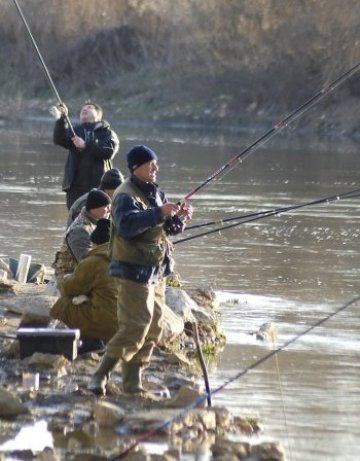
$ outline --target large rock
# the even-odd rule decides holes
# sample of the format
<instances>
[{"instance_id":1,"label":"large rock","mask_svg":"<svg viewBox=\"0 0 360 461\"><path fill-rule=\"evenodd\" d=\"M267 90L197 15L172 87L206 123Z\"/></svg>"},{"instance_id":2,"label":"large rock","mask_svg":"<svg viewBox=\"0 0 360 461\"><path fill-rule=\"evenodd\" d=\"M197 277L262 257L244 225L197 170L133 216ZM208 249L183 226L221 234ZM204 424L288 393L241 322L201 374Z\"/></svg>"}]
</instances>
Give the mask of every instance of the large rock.
<instances>
[{"instance_id":1,"label":"large rock","mask_svg":"<svg viewBox=\"0 0 360 461\"><path fill-rule=\"evenodd\" d=\"M8 391L0 387L0 417L5 418L9 418L17 416L23 414L29 413L29 409L22 403L20 399Z\"/></svg>"},{"instance_id":2,"label":"large rock","mask_svg":"<svg viewBox=\"0 0 360 461\"><path fill-rule=\"evenodd\" d=\"M71 363L65 357L61 355L50 354L44 353L36 352L30 356L23 359L23 363L32 368L48 370L54 370L60 375L65 375L71 368Z\"/></svg>"},{"instance_id":3,"label":"large rock","mask_svg":"<svg viewBox=\"0 0 360 461\"><path fill-rule=\"evenodd\" d=\"M180 316L173 312L171 308L166 305L163 308L163 321L162 325L163 329L163 333L160 341L160 345L165 345L172 342L175 339L183 332L184 328L184 322Z\"/></svg>"},{"instance_id":4,"label":"large rock","mask_svg":"<svg viewBox=\"0 0 360 461\"><path fill-rule=\"evenodd\" d=\"M148 409L145 411L138 411L134 413L127 414L125 417L125 421L132 430L138 432L146 431L155 427L160 427L163 422L165 421L174 419L177 415L178 411L174 409L165 409ZM168 428L165 428L160 430L167 432Z\"/></svg>"},{"instance_id":5,"label":"large rock","mask_svg":"<svg viewBox=\"0 0 360 461\"><path fill-rule=\"evenodd\" d=\"M189 321L191 322L195 321L194 314L193 316L192 311L197 309L198 307L196 304L185 291L179 288L167 287L166 292L166 303L172 310L175 313L182 318L185 322Z\"/></svg>"},{"instance_id":6,"label":"large rock","mask_svg":"<svg viewBox=\"0 0 360 461\"><path fill-rule=\"evenodd\" d=\"M165 402L165 406L168 408L182 408L194 403L194 401L199 400L197 407L206 407L206 399L203 392L198 389L194 387L182 386L179 390L176 395L175 395L170 399Z\"/></svg>"},{"instance_id":7,"label":"large rock","mask_svg":"<svg viewBox=\"0 0 360 461\"><path fill-rule=\"evenodd\" d=\"M179 288L167 287L166 292L166 302L169 307L186 322L203 321L216 321L216 313L204 307L200 306L183 290Z\"/></svg>"},{"instance_id":8,"label":"large rock","mask_svg":"<svg viewBox=\"0 0 360 461\"><path fill-rule=\"evenodd\" d=\"M251 460L258 461L265 461L269 460L274 461L286 461L286 454L284 448L281 443L277 442L264 442L259 444L258 444L251 447Z\"/></svg>"},{"instance_id":9,"label":"large rock","mask_svg":"<svg viewBox=\"0 0 360 461\"><path fill-rule=\"evenodd\" d=\"M110 402L104 401L99 401L95 403L94 413L94 417L98 424L102 427L112 427L121 421L122 421L125 415L125 410L114 404Z\"/></svg>"},{"instance_id":10,"label":"large rock","mask_svg":"<svg viewBox=\"0 0 360 461\"><path fill-rule=\"evenodd\" d=\"M14 298L2 299L0 301L0 305L5 308L9 311L17 314L21 314L31 312L35 315L49 315L50 307L59 299L55 296L51 296L39 294L38 295L20 296L12 297Z\"/></svg>"},{"instance_id":11,"label":"large rock","mask_svg":"<svg viewBox=\"0 0 360 461\"><path fill-rule=\"evenodd\" d=\"M0 300L0 306L7 309L7 311L21 315L20 326L45 326L50 322L51 318L49 313L52 306L57 300L57 297L44 295L38 294L40 295L18 296L7 299Z\"/></svg>"}]
</instances>

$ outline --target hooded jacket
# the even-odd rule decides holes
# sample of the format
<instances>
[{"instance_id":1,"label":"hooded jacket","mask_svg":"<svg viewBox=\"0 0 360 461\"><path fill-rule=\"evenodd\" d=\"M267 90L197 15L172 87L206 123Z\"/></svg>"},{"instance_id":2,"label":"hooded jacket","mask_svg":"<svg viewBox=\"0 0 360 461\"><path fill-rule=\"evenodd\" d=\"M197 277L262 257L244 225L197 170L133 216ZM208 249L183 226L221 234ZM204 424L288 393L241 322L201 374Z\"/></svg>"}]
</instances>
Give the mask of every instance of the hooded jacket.
<instances>
[{"instance_id":1,"label":"hooded jacket","mask_svg":"<svg viewBox=\"0 0 360 461\"><path fill-rule=\"evenodd\" d=\"M79 264L72 275L65 279L61 284L60 290L62 295L51 309L50 314L52 317L62 320L68 327L80 329L82 337L95 338L107 341L114 335L118 328L117 323L117 290L115 280L109 275L109 267L108 242L91 249L88 254ZM86 294L88 300L78 305L74 305L72 301L73 297Z\"/></svg>"}]
</instances>

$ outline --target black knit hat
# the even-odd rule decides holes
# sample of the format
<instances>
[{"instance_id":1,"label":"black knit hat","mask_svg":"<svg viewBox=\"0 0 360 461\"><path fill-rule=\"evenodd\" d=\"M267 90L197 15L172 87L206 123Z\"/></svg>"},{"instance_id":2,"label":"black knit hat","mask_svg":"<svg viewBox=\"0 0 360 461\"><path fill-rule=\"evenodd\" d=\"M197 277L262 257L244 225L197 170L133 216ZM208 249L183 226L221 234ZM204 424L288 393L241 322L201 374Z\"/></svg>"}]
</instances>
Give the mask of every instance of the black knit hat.
<instances>
[{"instance_id":1,"label":"black knit hat","mask_svg":"<svg viewBox=\"0 0 360 461\"><path fill-rule=\"evenodd\" d=\"M119 169L113 168L104 173L102 177L100 182L99 189L103 190L108 189L115 189L123 182L124 178L122 174Z\"/></svg>"},{"instance_id":2,"label":"black knit hat","mask_svg":"<svg viewBox=\"0 0 360 461\"><path fill-rule=\"evenodd\" d=\"M150 161L154 160L158 160L158 158L154 151L148 147L144 145L135 145L127 154L127 161L128 167L131 172L138 167Z\"/></svg>"},{"instance_id":3,"label":"black knit hat","mask_svg":"<svg viewBox=\"0 0 360 461\"><path fill-rule=\"evenodd\" d=\"M95 243L95 244L99 245L103 243L109 242L110 238L110 220L108 219L103 218L98 220L97 225L93 232L91 233L90 238L91 242Z\"/></svg>"},{"instance_id":4,"label":"black knit hat","mask_svg":"<svg viewBox=\"0 0 360 461\"><path fill-rule=\"evenodd\" d=\"M88 211L92 209L99 208L110 204L111 200L109 196L103 191L95 188L89 191L86 203L86 211Z\"/></svg>"}]
</instances>

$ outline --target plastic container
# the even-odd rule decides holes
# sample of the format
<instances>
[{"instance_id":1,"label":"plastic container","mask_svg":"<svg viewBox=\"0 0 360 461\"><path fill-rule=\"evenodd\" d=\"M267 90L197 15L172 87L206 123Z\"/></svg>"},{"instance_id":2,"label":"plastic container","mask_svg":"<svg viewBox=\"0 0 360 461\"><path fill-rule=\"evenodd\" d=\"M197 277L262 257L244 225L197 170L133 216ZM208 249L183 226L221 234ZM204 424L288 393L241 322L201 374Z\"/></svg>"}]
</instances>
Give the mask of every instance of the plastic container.
<instances>
[{"instance_id":1,"label":"plastic container","mask_svg":"<svg viewBox=\"0 0 360 461\"><path fill-rule=\"evenodd\" d=\"M31 255L24 254L20 254L19 262L18 265L15 278L18 282L22 283L26 283L30 267L31 261Z\"/></svg>"}]
</instances>

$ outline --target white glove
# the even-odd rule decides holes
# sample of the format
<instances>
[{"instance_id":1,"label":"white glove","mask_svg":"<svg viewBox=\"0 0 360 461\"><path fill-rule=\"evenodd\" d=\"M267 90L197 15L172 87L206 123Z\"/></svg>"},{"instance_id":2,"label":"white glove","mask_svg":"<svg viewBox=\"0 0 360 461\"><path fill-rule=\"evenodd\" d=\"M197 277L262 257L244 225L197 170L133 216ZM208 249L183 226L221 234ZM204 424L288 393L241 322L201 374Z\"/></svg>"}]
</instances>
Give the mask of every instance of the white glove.
<instances>
[{"instance_id":1,"label":"white glove","mask_svg":"<svg viewBox=\"0 0 360 461\"><path fill-rule=\"evenodd\" d=\"M51 106L49 109L50 114L56 119L54 120L56 120L60 119L62 114L60 110L55 106Z\"/></svg>"},{"instance_id":2,"label":"white glove","mask_svg":"<svg viewBox=\"0 0 360 461\"><path fill-rule=\"evenodd\" d=\"M75 305L79 305L87 301L88 299L89 298L85 295L79 295L72 298L72 304Z\"/></svg>"}]
</instances>

